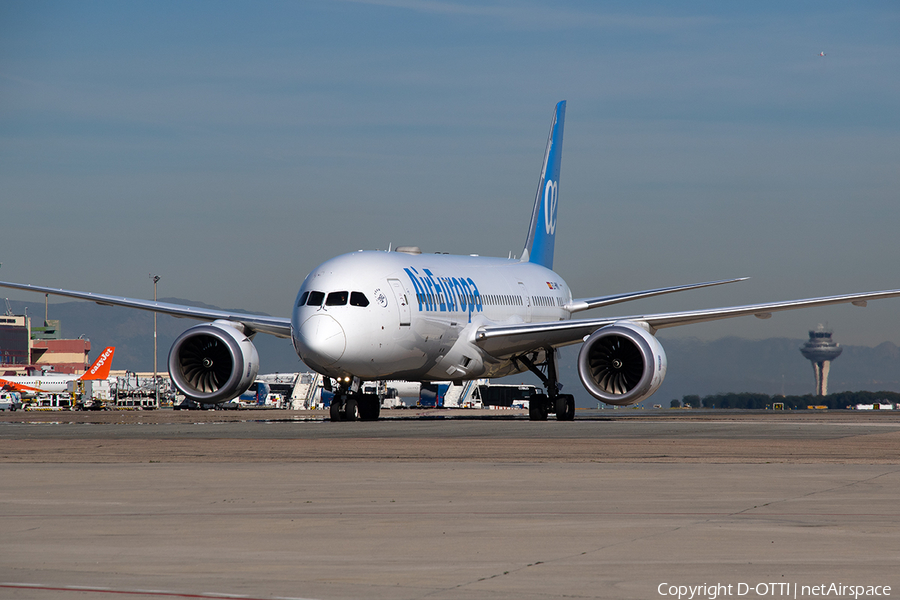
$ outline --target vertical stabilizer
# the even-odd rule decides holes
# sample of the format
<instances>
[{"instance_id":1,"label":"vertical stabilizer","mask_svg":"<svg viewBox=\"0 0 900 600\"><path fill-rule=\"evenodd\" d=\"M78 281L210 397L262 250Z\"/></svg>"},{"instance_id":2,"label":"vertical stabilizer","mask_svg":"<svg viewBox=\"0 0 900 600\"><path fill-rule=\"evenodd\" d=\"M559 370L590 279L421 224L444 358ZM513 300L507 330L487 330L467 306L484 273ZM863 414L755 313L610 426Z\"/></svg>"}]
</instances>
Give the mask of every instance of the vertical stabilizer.
<instances>
[{"instance_id":1,"label":"vertical stabilizer","mask_svg":"<svg viewBox=\"0 0 900 600\"><path fill-rule=\"evenodd\" d=\"M99 380L108 379L114 352L114 347L106 347L103 351L91 366L79 379L82 380Z\"/></svg>"},{"instance_id":2,"label":"vertical stabilizer","mask_svg":"<svg viewBox=\"0 0 900 600\"><path fill-rule=\"evenodd\" d=\"M538 264L552 269L557 216L558 194L566 101L562 101L557 104L550 130L530 225L522 260Z\"/></svg>"}]
</instances>

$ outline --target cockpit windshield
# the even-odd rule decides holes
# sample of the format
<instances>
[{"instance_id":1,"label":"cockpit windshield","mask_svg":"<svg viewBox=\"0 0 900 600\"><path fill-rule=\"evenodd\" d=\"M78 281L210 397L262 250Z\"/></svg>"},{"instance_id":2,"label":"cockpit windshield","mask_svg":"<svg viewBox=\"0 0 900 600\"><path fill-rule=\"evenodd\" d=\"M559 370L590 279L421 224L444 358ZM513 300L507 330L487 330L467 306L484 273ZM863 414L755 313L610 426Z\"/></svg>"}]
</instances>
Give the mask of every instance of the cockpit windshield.
<instances>
[{"instance_id":1,"label":"cockpit windshield","mask_svg":"<svg viewBox=\"0 0 900 600\"><path fill-rule=\"evenodd\" d=\"M328 306L343 306L348 304L348 299L350 305L358 307L367 307L370 303L368 299L364 293L356 291L351 292L345 291L337 291L328 293L317 291L306 291L300 296L297 306L314 306L319 307L323 305Z\"/></svg>"},{"instance_id":2,"label":"cockpit windshield","mask_svg":"<svg viewBox=\"0 0 900 600\"><path fill-rule=\"evenodd\" d=\"M342 306L347 304L349 295L347 291L338 291L329 293L326 299L325 304L327 306Z\"/></svg>"},{"instance_id":3,"label":"cockpit windshield","mask_svg":"<svg viewBox=\"0 0 900 600\"><path fill-rule=\"evenodd\" d=\"M309 306L321 306L323 301L325 297L325 293L318 291L311 291L307 300L306 305Z\"/></svg>"},{"instance_id":4,"label":"cockpit windshield","mask_svg":"<svg viewBox=\"0 0 900 600\"><path fill-rule=\"evenodd\" d=\"M350 297L350 303L352 306L365 307L369 305L369 302L366 296L362 292L352 291Z\"/></svg>"}]
</instances>

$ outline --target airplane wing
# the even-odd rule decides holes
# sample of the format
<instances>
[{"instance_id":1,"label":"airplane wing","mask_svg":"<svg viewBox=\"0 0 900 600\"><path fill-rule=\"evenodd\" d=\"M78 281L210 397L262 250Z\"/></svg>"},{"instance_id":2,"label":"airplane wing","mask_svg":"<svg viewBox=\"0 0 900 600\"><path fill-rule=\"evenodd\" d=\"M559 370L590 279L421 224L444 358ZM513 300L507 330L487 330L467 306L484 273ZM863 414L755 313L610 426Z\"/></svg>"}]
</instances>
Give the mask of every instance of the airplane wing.
<instances>
[{"instance_id":1,"label":"airplane wing","mask_svg":"<svg viewBox=\"0 0 900 600\"><path fill-rule=\"evenodd\" d=\"M5 389L11 389L18 392L36 393L40 393L44 392L44 390L34 387L29 386L4 379L0 378L0 388Z\"/></svg>"},{"instance_id":2,"label":"airplane wing","mask_svg":"<svg viewBox=\"0 0 900 600\"><path fill-rule=\"evenodd\" d=\"M253 331L266 333L288 339L291 334L290 319L263 315L257 315L195 307L148 300L136 299L86 292L82 292L17 283L0 282L0 287L4 287L93 301L101 305L121 306L165 314L181 318L191 318L206 321L212 321L220 319L241 323Z\"/></svg>"},{"instance_id":3,"label":"airplane wing","mask_svg":"<svg viewBox=\"0 0 900 600\"><path fill-rule=\"evenodd\" d=\"M651 290L590 298L575 299L564 307L572 313L601 307L666 294L720 285L748 280L748 277L738 278L693 284L655 289Z\"/></svg>"},{"instance_id":4,"label":"airplane wing","mask_svg":"<svg viewBox=\"0 0 900 600\"><path fill-rule=\"evenodd\" d=\"M879 291L721 308L643 315L511 325L480 327L474 341L492 356L504 357L542 347L558 347L580 342L596 330L619 321L628 321L645 324L649 327L652 333L659 329L709 321L752 315L764 319L771 317L774 312L846 303L864 307L869 300L900 297L900 290Z\"/></svg>"}]
</instances>

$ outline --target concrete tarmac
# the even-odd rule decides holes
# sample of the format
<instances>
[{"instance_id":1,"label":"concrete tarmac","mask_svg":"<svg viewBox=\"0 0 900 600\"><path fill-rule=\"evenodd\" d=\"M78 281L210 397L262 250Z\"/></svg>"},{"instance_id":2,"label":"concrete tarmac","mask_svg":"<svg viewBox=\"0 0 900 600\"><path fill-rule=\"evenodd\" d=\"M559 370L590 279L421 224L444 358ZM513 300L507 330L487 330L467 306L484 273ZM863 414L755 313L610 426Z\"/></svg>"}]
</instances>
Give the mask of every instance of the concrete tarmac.
<instances>
[{"instance_id":1,"label":"concrete tarmac","mask_svg":"<svg viewBox=\"0 0 900 600\"><path fill-rule=\"evenodd\" d=\"M521 419L398 419L369 423L332 423L296 415L231 415L159 412L108 416L3 414L0 425L0 598L315 598L448 599L667 598L693 586L697 597L888 597L900 594L900 520L896 502L900 488L900 415L842 412L784 414L711 411L712 415L588 416L573 423L534 423Z\"/></svg>"}]
</instances>

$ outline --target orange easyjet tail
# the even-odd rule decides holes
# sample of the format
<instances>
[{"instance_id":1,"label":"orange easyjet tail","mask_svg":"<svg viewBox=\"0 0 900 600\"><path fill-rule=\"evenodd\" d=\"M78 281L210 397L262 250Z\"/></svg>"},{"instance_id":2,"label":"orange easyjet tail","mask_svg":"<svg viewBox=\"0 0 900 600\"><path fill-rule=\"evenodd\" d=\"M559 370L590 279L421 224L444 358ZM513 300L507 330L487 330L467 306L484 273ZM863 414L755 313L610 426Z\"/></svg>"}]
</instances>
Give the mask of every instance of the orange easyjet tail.
<instances>
[{"instance_id":1,"label":"orange easyjet tail","mask_svg":"<svg viewBox=\"0 0 900 600\"><path fill-rule=\"evenodd\" d=\"M108 378L115 347L106 347L103 351L87 371L77 379L81 380L103 380Z\"/></svg>"}]
</instances>

